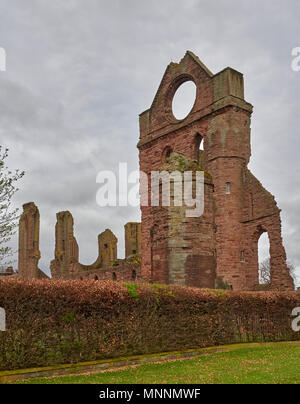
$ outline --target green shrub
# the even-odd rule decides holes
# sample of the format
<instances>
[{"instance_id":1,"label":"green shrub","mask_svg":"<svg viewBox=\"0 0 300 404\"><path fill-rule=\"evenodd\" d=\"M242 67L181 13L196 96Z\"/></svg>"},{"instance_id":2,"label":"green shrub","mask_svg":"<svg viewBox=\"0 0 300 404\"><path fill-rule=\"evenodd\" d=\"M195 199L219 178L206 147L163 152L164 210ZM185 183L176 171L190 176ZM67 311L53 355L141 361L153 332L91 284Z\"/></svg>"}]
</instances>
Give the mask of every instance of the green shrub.
<instances>
[{"instance_id":1,"label":"green shrub","mask_svg":"<svg viewBox=\"0 0 300 404\"><path fill-rule=\"evenodd\" d=\"M222 279L224 278L218 277L217 277L215 281L215 289L232 290L232 286L227 283L228 282Z\"/></svg>"}]
</instances>

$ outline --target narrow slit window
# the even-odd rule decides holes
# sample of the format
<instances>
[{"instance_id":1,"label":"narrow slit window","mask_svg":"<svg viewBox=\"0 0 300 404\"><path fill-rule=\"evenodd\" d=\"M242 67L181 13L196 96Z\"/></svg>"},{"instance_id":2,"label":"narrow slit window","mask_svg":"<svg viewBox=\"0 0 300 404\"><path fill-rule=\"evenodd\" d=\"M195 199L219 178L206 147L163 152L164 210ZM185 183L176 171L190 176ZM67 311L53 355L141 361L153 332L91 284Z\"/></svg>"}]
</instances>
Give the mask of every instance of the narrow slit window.
<instances>
[{"instance_id":1,"label":"narrow slit window","mask_svg":"<svg viewBox=\"0 0 300 404\"><path fill-rule=\"evenodd\" d=\"M242 250L240 254L240 260L241 262L245 262L244 251Z\"/></svg>"},{"instance_id":2,"label":"narrow slit window","mask_svg":"<svg viewBox=\"0 0 300 404\"><path fill-rule=\"evenodd\" d=\"M230 182L226 182L226 194L230 194L231 192L231 186Z\"/></svg>"}]
</instances>

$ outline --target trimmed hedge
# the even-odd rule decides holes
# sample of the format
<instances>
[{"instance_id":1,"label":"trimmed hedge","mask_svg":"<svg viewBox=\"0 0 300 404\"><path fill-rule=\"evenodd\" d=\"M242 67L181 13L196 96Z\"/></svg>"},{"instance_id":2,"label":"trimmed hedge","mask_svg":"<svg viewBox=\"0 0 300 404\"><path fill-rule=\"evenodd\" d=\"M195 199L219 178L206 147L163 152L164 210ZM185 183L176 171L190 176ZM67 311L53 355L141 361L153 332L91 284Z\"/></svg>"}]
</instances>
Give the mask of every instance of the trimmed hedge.
<instances>
[{"instance_id":1,"label":"trimmed hedge","mask_svg":"<svg viewBox=\"0 0 300 404\"><path fill-rule=\"evenodd\" d=\"M300 293L292 292L238 292L200 289L176 286L129 284L107 281L64 281L44 280L24 281L13 279L0 280L0 306L6 310L7 322L7 332L0 332L0 370L6 370L87 361L127 355L151 353L195 348L240 342L300 340L300 332L294 332L291 328L291 313L293 308L300 306Z\"/></svg>"}]
</instances>

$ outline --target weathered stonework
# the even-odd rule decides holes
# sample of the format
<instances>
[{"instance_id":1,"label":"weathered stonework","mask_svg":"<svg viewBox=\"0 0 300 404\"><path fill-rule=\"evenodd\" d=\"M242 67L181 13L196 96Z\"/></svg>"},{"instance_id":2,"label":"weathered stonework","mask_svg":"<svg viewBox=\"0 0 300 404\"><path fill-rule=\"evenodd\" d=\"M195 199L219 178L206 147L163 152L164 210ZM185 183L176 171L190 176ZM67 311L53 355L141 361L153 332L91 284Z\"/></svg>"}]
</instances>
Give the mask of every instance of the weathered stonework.
<instances>
[{"instance_id":1,"label":"weathered stonework","mask_svg":"<svg viewBox=\"0 0 300 404\"><path fill-rule=\"evenodd\" d=\"M107 229L98 236L98 257L92 265L84 265L79 263L79 248L74 233L74 223L72 215L69 211L57 213L55 252L55 258L50 264L52 278L57 279L88 279L101 280L105 279L116 280L129 280L136 279L140 274L140 261L133 262L129 260L117 260L117 239L111 230Z\"/></svg>"},{"instance_id":2,"label":"weathered stonework","mask_svg":"<svg viewBox=\"0 0 300 404\"><path fill-rule=\"evenodd\" d=\"M9 277L16 276L16 272L15 274L13 267L10 266L8 267L3 271L0 271L0 277Z\"/></svg>"},{"instance_id":3,"label":"weathered stonework","mask_svg":"<svg viewBox=\"0 0 300 404\"><path fill-rule=\"evenodd\" d=\"M74 223L72 215L69 211L56 213L57 220L55 228L55 258L51 261L50 268L51 274L53 279L85 279L102 280L107 279L111 280L134 281L141 279L140 274L141 262L139 252L124 259L117 259L117 239L111 230L107 229L98 236L98 257L92 265L84 265L79 263L79 248L74 233ZM18 276L22 278L31 279L36 279L49 278L38 267L38 262L40 258L39 243L39 228L40 224L38 208L33 203L28 203L23 206L24 211L20 219L19 228L19 269ZM4 276L15 276L12 270L0 274ZM134 223L134 229L138 232L140 227L140 223Z\"/></svg>"},{"instance_id":4,"label":"weathered stonework","mask_svg":"<svg viewBox=\"0 0 300 404\"><path fill-rule=\"evenodd\" d=\"M247 168L251 154L250 141L250 120L253 106L244 100L243 75L229 67L214 76L193 53L188 51L180 63L171 63L167 68L151 107L140 115L140 139L138 144L140 161L140 170L150 176L151 171L158 171L162 169L162 163L176 152L203 165L203 169L209 174L205 177L205 212L200 218L185 218L185 207L142 206L142 277L150 281L165 283L176 283L201 287L211 287L216 276L220 277L235 289L250 290L258 283L258 266L257 245L260 235L267 231L270 239L271 273L271 289L293 290L294 286L286 264L285 250L282 244L280 212L272 195L267 192ZM193 108L185 119L177 120L172 114L172 100L177 89L184 81L193 81L197 89L196 98ZM199 155L199 143L204 142L204 151Z\"/></svg>"},{"instance_id":5,"label":"weathered stonework","mask_svg":"<svg viewBox=\"0 0 300 404\"><path fill-rule=\"evenodd\" d=\"M105 231L98 236L99 253L100 261L100 266L103 268L108 268L112 266L113 264L117 259L117 243L118 241L114 234L108 229L105 230Z\"/></svg>"},{"instance_id":6,"label":"weathered stonework","mask_svg":"<svg viewBox=\"0 0 300 404\"><path fill-rule=\"evenodd\" d=\"M154 224L150 230L151 250L151 270L150 281L182 285L214 288L215 272L214 239L214 202L212 196L213 188L210 176L206 173L204 178L205 200L206 209L203 215L199 217L186 217L187 206L174 206L175 189L183 191L181 180L174 178L173 185L170 190L171 202L171 206L162 206L152 207L152 215ZM201 170L199 164L179 153L172 152L166 160L159 168L160 172L169 172L167 173L190 171L195 172ZM195 189L195 177L190 185ZM160 186L159 192L161 196L162 186Z\"/></svg>"},{"instance_id":7,"label":"weathered stonework","mask_svg":"<svg viewBox=\"0 0 300 404\"><path fill-rule=\"evenodd\" d=\"M48 278L38 267L38 262L40 258L39 243L39 233L40 217L38 209L33 202L31 202L23 205L23 212L19 221L19 246L18 269L18 276L21 278Z\"/></svg>"},{"instance_id":8,"label":"weathered stonework","mask_svg":"<svg viewBox=\"0 0 300 404\"><path fill-rule=\"evenodd\" d=\"M140 254L141 250L141 223L135 222L129 222L124 226L125 234L125 256L126 258L132 255L139 254Z\"/></svg>"}]
</instances>

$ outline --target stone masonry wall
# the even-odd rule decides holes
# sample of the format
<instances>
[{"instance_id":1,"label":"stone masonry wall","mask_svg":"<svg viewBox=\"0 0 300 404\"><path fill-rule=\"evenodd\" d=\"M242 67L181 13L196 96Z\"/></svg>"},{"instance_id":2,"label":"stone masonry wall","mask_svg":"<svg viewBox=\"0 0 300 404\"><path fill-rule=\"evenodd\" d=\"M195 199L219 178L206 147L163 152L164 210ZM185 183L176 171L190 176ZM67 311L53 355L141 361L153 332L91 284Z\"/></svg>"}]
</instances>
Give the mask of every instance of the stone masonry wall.
<instances>
[{"instance_id":1,"label":"stone masonry wall","mask_svg":"<svg viewBox=\"0 0 300 404\"><path fill-rule=\"evenodd\" d=\"M212 251L216 263L215 276L220 277L235 289L244 290L252 289L258 282L258 268L257 245L258 239L262 232L267 231L270 239L271 269L271 289L293 290L293 282L286 266L286 258L281 236L280 214L274 199L251 174L247 167L251 156L250 137L250 120L253 106L244 100L244 87L242 74L228 67L214 76L193 53L188 51L179 63L170 63L165 72L151 107L140 115L140 138L138 143L140 164L140 169L150 177L150 172L159 170L163 161L174 152L199 161L199 144L202 140L204 147L201 157L203 168L212 178L211 187L205 186L205 212L213 206L212 223L205 229L205 213L201 221L197 219L188 223L179 208L171 211L163 207L142 206L142 276L149 281L172 283L192 284L203 288L211 283L212 266L206 262ZM173 116L172 109L173 96L180 85L186 81L193 81L196 86L196 98L192 109L185 119L178 120ZM199 246L206 237L210 237L209 254L205 256L187 255L188 247L184 234L194 237L193 244ZM207 278L202 276L205 266L208 271ZM177 280L171 275L173 273L181 274ZM213 227L214 237L210 236ZM176 256L179 250L183 252Z\"/></svg>"},{"instance_id":2,"label":"stone masonry wall","mask_svg":"<svg viewBox=\"0 0 300 404\"><path fill-rule=\"evenodd\" d=\"M139 262L132 262L129 260L117 260L117 239L111 230L107 229L98 236L98 257L94 263L90 265L84 265L79 263L79 251L77 242L74 236L74 224L73 217L69 211L57 213L55 254L55 258L51 263L51 273L53 278L58 279L92 279L97 280L104 279L123 280L136 278L140 275Z\"/></svg>"},{"instance_id":3,"label":"stone masonry wall","mask_svg":"<svg viewBox=\"0 0 300 404\"><path fill-rule=\"evenodd\" d=\"M140 249L140 243L136 244L137 252L124 259L117 259L117 239L111 230L107 229L98 236L98 257L92 265L84 265L79 263L79 248L74 233L74 219L69 211L56 213L57 220L55 228L55 257L50 264L50 270L53 279L83 279L104 280L137 281L141 280ZM38 262L40 258L39 241L39 234L40 220L39 211L35 204L31 202L24 205L19 225L19 269L18 274L9 273L5 273L6 276L18 276L25 279L36 279L49 278L38 267ZM140 227L140 223L134 223L134 228L137 233L137 238ZM131 226L125 225L126 230Z\"/></svg>"},{"instance_id":4,"label":"stone masonry wall","mask_svg":"<svg viewBox=\"0 0 300 404\"><path fill-rule=\"evenodd\" d=\"M38 267L38 262L40 258L39 243L39 231L40 219L39 210L33 202L31 202L23 205L23 212L19 221L19 240L18 263L18 276L25 279L34 278L48 278Z\"/></svg>"},{"instance_id":5,"label":"stone masonry wall","mask_svg":"<svg viewBox=\"0 0 300 404\"><path fill-rule=\"evenodd\" d=\"M125 232L125 256L126 258L130 256L131 255L139 254L141 250L141 223L134 222L130 222L126 224L125 224L124 228Z\"/></svg>"}]
</instances>

